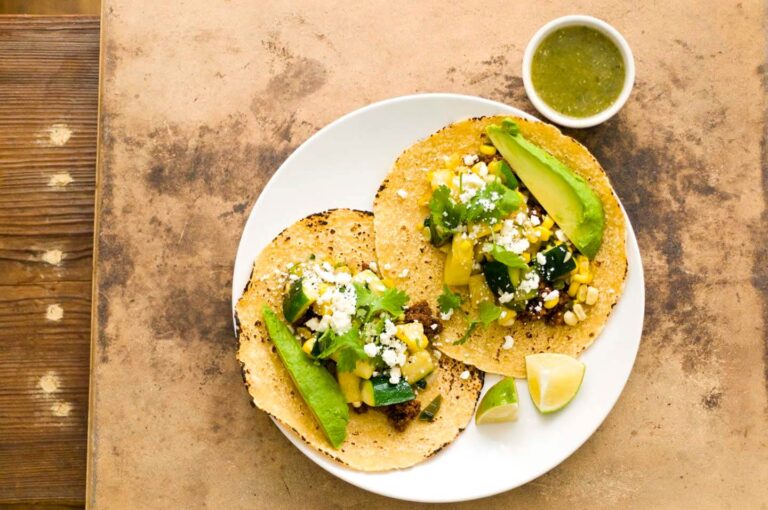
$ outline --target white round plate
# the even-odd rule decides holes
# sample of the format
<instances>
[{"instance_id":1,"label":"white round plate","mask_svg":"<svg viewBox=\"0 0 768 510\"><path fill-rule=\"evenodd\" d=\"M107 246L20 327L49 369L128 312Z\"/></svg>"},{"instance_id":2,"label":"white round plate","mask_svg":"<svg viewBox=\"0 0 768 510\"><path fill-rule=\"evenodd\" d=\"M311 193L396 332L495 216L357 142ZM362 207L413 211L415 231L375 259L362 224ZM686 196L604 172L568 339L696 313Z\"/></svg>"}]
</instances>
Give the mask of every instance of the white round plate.
<instances>
[{"instance_id":1,"label":"white round plate","mask_svg":"<svg viewBox=\"0 0 768 510\"><path fill-rule=\"evenodd\" d=\"M525 380L516 381L520 398L519 421L511 423L477 427L473 420L455 441L434 457L409 469L380 473L364 473L345 468L313 450L292 433L282 429L288 438L310 459L334 475L368 491L395 498L419 502L453 502L485 497L509 490L533 480L559 464L581 446L605 419L617 400L630 374L640 342L644 313L644 281L641 260L635 235L627 218L628 274L625 291L599 338L581 357L588 368L578 396L563 411L545 416L537 412L529 398ZM398 155L410 145L453 122L472 117L507 113L527 118L531 116L513 107L477 97L448 94L424 94L396 98L376 103L347 114L319 131L298 148L278 169L257 200L246 223L236 258L232 286L233 308L248 280L253 261L264 247L283 229L304 216L331 208L343 207L370 210L376 191ZM488 375L484 391L500 378Z\"/></svg>"}]
</instances>

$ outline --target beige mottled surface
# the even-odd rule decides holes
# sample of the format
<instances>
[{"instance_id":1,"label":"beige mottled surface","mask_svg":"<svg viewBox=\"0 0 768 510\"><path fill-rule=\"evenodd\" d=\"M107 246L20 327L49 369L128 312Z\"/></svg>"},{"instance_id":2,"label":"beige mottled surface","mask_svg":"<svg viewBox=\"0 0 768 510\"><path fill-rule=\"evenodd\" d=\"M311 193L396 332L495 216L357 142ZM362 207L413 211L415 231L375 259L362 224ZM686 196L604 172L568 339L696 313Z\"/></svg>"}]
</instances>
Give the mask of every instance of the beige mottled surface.
<instances>
[{"instance_id":1,"label":"beige mottled surface","mask_svg":"<svg viewBox=\"0 0 768 510\"><path fill-rule=\"evenodd\" d=\"M667 3L581 2L449 2L315 3L300 8L288 2L171 2L106 0L104 5L98 261L96 267L89 503L98 508L296 508L408 508L421 507L375 496L341 482L305 459L264 416L251 408L239 374L229 313L229 282L236 244L248 210L269 176L298 144L337 116L378 99L415 92L452 91L491 97L530 110L518 72L524 45L539 25L561 14L582 11L608 19L624 33L634 48L638 69L635 93L619 116L603 126L574 134L600 159L633 221L644 257L648 294L646 328L635 370L618 405L594 436L561 466L521 488L483 501L484 508L567 506L629 507L760 508L768 499L768 468L766 379L768 300L765 229L765 173L760 144L764 127L764 15L762 2L712 2L705 10L694 0Z\"/></svg>"}]
</instances>

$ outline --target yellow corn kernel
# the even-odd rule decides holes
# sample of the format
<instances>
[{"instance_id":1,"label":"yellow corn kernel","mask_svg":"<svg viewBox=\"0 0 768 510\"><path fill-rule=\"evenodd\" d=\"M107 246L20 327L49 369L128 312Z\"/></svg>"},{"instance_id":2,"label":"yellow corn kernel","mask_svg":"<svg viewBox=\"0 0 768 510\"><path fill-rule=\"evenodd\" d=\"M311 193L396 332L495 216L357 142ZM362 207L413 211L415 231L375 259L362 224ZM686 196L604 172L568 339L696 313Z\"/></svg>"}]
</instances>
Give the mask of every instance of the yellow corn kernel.
<instances>
[{"instance_id":1,"label":"yellow corn kernel","mask_svg":"<svg viewBox=\"0 0 768 510\"><path fill-rule=\"evenodd\" d=\"M586 285L581 285L579 289L576 297L577 301L581 302L585 302L587 294L588 290L588 286Z\"/></svg>"},{"instance_id":2,"label":"yellow corn kernel","mask_svg":"<svg viewBox=\"0 0 768 510\"><path fill-rule=\"evenodd\" d=\"M578 274L572 275L571 280L573 282L578 282L576 283L584 284L588 283L589 279L587 275L582 274Z\"/></svg>"},{"instance_id":3,"label":"yellow corn kernel","mask_svg":"<svg viewBox=\"0 0 768 510\"><path fill-rule=\"evenodd\" d=\"M593 306L597 301L599 296L599 292L597 288L590 286L589 285L586 296L584 301L586 305Z\"/></svg>"},{"instance_id":4,"label":"yellow corn kernel","mask_svg":"<svg viewBox=\"0 0 768 510\"><path fill-rule=\"evenodd\" d=\"M585 275L589 273L589 261L586 259L580 259L578 263L578 272Z\"/></svg>"},{"instance_id":5,"label":"yellow corn kernel","mask_svg":"<svg viewBox=\"0 0 768 510\"><path fill-rule=\"evenodd\" d=\"M521 256L526 263L529 263L531 259L531 255L530 253L526 251L521 254Z\"/></svg>"},{"instance_id":6,"label":"yellow corn kernel","mask_svg":"<svg viewBox=\"0 0 768 510\"><path fill-rule=\"evenodd\" d=\"M445 165L448 169L452 170L456 169L459 165L461 161L461 156L457 153L453 153L445 159Z\"/></svg>"},{"instance_id":7,"label":"yellow corn kernel","mask_svg":"<svg viewBox=\"0 0 768 510\"><path fill-rule=\"evenodd\" d=\"M580 284L577 282L571 282L568 289L567 293L571 298L576 297L579 290Z\"/></svg>"},{"instance_id":8,"label":"yellow corn kernel","mask_svg":"<svg viewBox=\"0 0 768 510\"><path fill-rule=\"evenodd\" d=\"M451 187L454 174L451 170L445 169L442 169L431 172L430 181L431 186L433 190L434 190L443 185Z\"/></svg>"},{"instance_id":9,"label":"yellow corn kernel","mask_svg":"<svg viewBox=\"0 0 768 510\"><path fill-rule=\"evenodd\" d=\"M543 228L550 229L551 230L554 225L554 221L547 215L546 215L543 220L541 225Z\"/></svg>"},{"instance_id":10,"label":"yellow corn kernel","mask_svg":"<svg viewBox=\"0 0 768 510\"><path fill-rule=\"evenodd\" d=\"M551 309L555 307L559 302L559 296L553 299L545 300L544 303L544 307L547 309Z\"/></svg>"},{"instance_id":11,"label":"yellow corn kernel","mask_svg":"<svg viewBox=\"0 0 768 510\"><path fill-rule=\"evenodd\" d=\"M495 147L492 145L483 144L480 148L480 153L481 153L487 156L491 156L495 155L497 151Z\"/></svg>"},{"instance_id":12,"label":"yellow corn kernel","mask_svg":"<svg viewBox=\"0 0 768 510\"><path fill-rule=\"evenodd\" d=\"M515 322L517 313L513 310L508 310L502 310L502 311L499 317L498 322L502 327L508 327L512 326Z\"/></svg>"},{"instance_id":13,"label":"yellow corn kernel","mask_svg":"<svg viewBox=\"0 0 768 510\"><path fill-rule=\"evenodd\" d=\"M526 239L532 244L534 243L538 243L540 241L540 237L541 233L535 229L531 229L533 230L528 230L525 234Z\"/></svg>"},{"instance_id":14,"label":"yellow corn kernel","mask_svg":"<svg viewBox=\"0 0 768 510\"><path fill-rule=\"evenodd\" d=\"M314 337L309 339L302 345L302 349L306 354L311 355L316 339Z\"/></svg>"},{"instance_id":15,"label":"yellow corn kernel","mask_svg":"<svg viewBox=\"0 0 768 510\"><path fill-rule=\"evenodd\" d=\"M575 314L579 321L582 321L586 319L587 315L582 306L582 305L577 303L573 307L573 313Z\"/></svg>"},{"instance_id":16,"label":"yellow corn kernel","mask_svg":"<svg viewBox=\"0 0 768 510\"><path fill-rule=\"evenodd\" d=\"M570 311L566 311L563 316L563 317L565 324L569 325L570 326L574 326L578 323L578 319L574 312Z\"/></svg>"},{"instance_id":17,"label":"yellow corn kernel","mask_svg":"<svg viewBox=\"0 0 768 510\"><path fill-rule=\"evenodd\" d=\"M382 279L382 282L386 287L391 288L396 286L395 282L390 278L387 277Z\"/></svg>"},{"instance_id":18,"label":"yellow corn kernel","mask_svg":"<svg viewBox=\"0 0 768 510\"><path fill-rule=\"evenodd\" d=\"M537 236L541 241L545 242L549 240L552 235L552 231L548 229L541 226L537 227L536 228Z\"/></svg>"}]
</instances>

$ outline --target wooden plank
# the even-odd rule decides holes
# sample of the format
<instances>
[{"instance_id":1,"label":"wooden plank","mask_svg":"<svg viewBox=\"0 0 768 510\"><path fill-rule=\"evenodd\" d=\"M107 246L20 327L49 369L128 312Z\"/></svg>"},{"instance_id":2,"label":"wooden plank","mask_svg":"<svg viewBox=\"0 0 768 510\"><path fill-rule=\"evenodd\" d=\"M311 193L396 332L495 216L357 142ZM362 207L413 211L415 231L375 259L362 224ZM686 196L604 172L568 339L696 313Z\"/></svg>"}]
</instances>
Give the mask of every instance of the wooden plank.
<instances>
[{"instance_id":1,"label":"wooden plank","mask_svg":"<svg viewBox=\"0 0 768 510\"><path fill-rule=\"evenodd\" d=\"M0 17L0 503L82 504L85 484L87 404L89 364L89 346L99 49L99 19L91 17L17 17Z\"/></svg>"}]
</instances>

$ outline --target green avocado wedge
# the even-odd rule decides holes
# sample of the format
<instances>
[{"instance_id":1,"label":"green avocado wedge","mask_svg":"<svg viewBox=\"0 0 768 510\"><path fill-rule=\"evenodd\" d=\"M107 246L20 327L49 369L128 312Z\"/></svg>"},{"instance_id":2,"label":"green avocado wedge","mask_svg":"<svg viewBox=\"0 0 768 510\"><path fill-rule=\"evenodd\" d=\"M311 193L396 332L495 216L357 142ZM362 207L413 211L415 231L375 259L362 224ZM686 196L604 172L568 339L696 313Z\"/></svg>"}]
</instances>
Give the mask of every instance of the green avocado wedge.
<instances>
[{"instance_id":1,"label":"green avocado wedge","mask_svg":"<svg viewBox=\"0 0 768 510\"><path fill-rule=\"evenodd\" d=\"M592 260L601 246L605 225L605 218L602 203L587 181L577 175L562 162L541 148L524 138L515 122L506 118L501 125L495 124L489 125L486 130L489 137L499 152L510 165L522 182L540 203L578 250Z\"/></svg>"},{"instance_id":2,"label":"green avocado wedge","mask_svg":"<svg viewBox=\"0 0 768 510\"><path fill-rule=\"evenodd\" d=\"M265 306L263 310L264 321L270 338L274 344L281 359L303 399L311 411L333 447L338 448L346 439L346 430L349 419L349 409L345 398L337 382L325 368L308 357L302 349L300 344L285 324L270 308Z\"/></svg>"}]
</instances>

